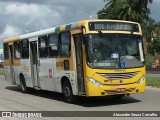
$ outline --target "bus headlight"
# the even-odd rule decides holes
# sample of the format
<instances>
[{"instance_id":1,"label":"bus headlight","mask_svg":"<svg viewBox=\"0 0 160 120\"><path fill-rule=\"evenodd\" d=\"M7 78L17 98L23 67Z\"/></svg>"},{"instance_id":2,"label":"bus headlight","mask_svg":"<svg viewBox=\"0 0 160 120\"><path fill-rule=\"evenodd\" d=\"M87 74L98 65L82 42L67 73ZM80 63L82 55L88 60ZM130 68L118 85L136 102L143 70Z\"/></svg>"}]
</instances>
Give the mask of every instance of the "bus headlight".
<instances>
[{"instance_id":1,"label":"bus headlight","mask_svg":"<svg viewBox=\"0 0 160 120\"><path fill-rule=\"evenodd\" d=\"M93 79L94 78L87 77L87 81L90 82L95 85L99 87L100 87L104 86L99 82Z\"/></svg>"},{"instance_id":2,"label":"bus headlight","mask_svg":"<svg viewBox=\"0 0 160 120\"><path fill-rule=\"evenodd\" d=\"M137 82L137 84L141 84L145 79L147 77L144 76L140 78Z\"/></svg>"}]
</instances>

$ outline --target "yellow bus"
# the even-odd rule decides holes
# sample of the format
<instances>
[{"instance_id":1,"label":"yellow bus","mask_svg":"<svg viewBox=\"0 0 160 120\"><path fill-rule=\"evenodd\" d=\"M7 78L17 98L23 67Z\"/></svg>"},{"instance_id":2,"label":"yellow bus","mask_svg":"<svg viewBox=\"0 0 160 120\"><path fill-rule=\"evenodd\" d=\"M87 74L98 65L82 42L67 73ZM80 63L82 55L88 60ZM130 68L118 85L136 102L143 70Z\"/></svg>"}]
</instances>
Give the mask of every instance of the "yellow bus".
<instances>
[{"instance_id":1,"label":"yellow bus","mask_svg":"<svg viewBox=\"0 0 160 120\"><path fill-rule=\"evenodd\" d=\"M142 32L140 24L135 22L116 20L84 20L81 21L52 28L31 33L6 39L3 41L4 45L4 59L5 79L13 84L21 86L22 92L27 92L29 88L33 88L37 90L45 90L63 93L65 101L69 103L73 103L77 96L84 96L88 97L95 96L112 96L115 98L119 99L126 95L145 92L146 78L145 64L142 40Z\"/></svg>"}]
</instances>

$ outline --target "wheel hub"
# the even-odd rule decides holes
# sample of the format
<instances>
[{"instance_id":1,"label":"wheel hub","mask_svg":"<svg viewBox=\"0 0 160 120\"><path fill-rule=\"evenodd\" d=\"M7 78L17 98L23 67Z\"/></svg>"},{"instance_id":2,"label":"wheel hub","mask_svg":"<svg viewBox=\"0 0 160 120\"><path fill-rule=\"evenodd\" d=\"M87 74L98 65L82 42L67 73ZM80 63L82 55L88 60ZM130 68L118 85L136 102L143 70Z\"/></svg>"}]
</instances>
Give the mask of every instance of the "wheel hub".
<instances>
[{"instance_id":1,"label":"wheel hub","mask_svg":"<svg viewBox=\"0 0 160 120\"><path fill-rule=\"evenodd\" d=\"M66 86L64 89L64 93L68 98L70 95L70 89Z\"/></svg>"}]
</instances>

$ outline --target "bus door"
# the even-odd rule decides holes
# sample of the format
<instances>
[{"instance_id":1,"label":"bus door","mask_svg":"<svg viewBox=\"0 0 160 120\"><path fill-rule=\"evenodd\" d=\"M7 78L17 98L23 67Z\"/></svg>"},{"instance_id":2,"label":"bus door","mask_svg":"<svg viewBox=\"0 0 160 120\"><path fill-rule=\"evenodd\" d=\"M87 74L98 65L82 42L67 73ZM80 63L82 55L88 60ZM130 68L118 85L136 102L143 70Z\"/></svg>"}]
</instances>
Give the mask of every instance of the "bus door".
<instances>
[{"instance_id":1,"label":"bus door","mask_svg":"<svg viewBox=\"0 0 160 120\"><path fill-rule=\"evenodd\" d=\"M11 45L9 45L9 49L10 55L9 53L10 57L9 55L10 67L10 76L12 83L12 84L16 84L14 74L14 63L13 56L14 58L13 53L13 44Z\"/></svg>"},{"instance_id":2,"label":"bus door","mask_svg":"<svg viewBox=\"0 0 160 120\"><path fill-rule=\"evenodd\" d=\"M31 71L31 77L33 82L33 86L36 87L40 87L39 81L39 77L38 70L39 72L38 67L38 61L37 46L37 41L30 41L30 57Z\"/></svg>"},{"instance_id":3,"label":"bus door","mask_svg":"<svg viewBox=\"0 0 160 120\"><path fill-rule=\"evenodd\" d=\"M76 60L76 64L77 76L77 80L78 92L81 93L85 93L84 77L83 65L83 61L82 46L82 41L80 35L76 35L74 38L75 48Z\"/></svg>"}]
</instances>

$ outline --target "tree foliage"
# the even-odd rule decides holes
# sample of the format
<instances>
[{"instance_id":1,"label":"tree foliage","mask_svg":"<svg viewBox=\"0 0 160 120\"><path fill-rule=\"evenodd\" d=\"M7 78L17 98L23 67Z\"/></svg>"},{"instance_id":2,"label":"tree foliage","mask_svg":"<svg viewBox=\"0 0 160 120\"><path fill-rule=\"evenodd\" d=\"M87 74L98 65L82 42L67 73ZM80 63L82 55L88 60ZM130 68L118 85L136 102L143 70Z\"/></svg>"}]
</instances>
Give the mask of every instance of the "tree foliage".
<instances>
[{"instance_id":1,"label":"tree foliage","mask_svg":"<svg viewBox=\"0 0 160 120\"><path fill-rule=\"evenodd\" d=\"M148 45L149 49L148 47L149 53L156 54L154 53L159 53L160 49L160 36L153 38L149 46Z\"/></svg>"},{"instance_id":2,"label":"tree foliage","mask_svg":"<svg viewBox=\"0 0 160 120\"><path fill-rule=\"evenodd\" d=\"M103 19L112 19L125 20L138 22L142 23L143 21L147 21L148 18L149 20L149 15L150 11L147 7L149 2L150 3L154 0L105 0L103 1L107 2L104 8L98 12L98 18Z\"/></svg>"}]
</instances>

